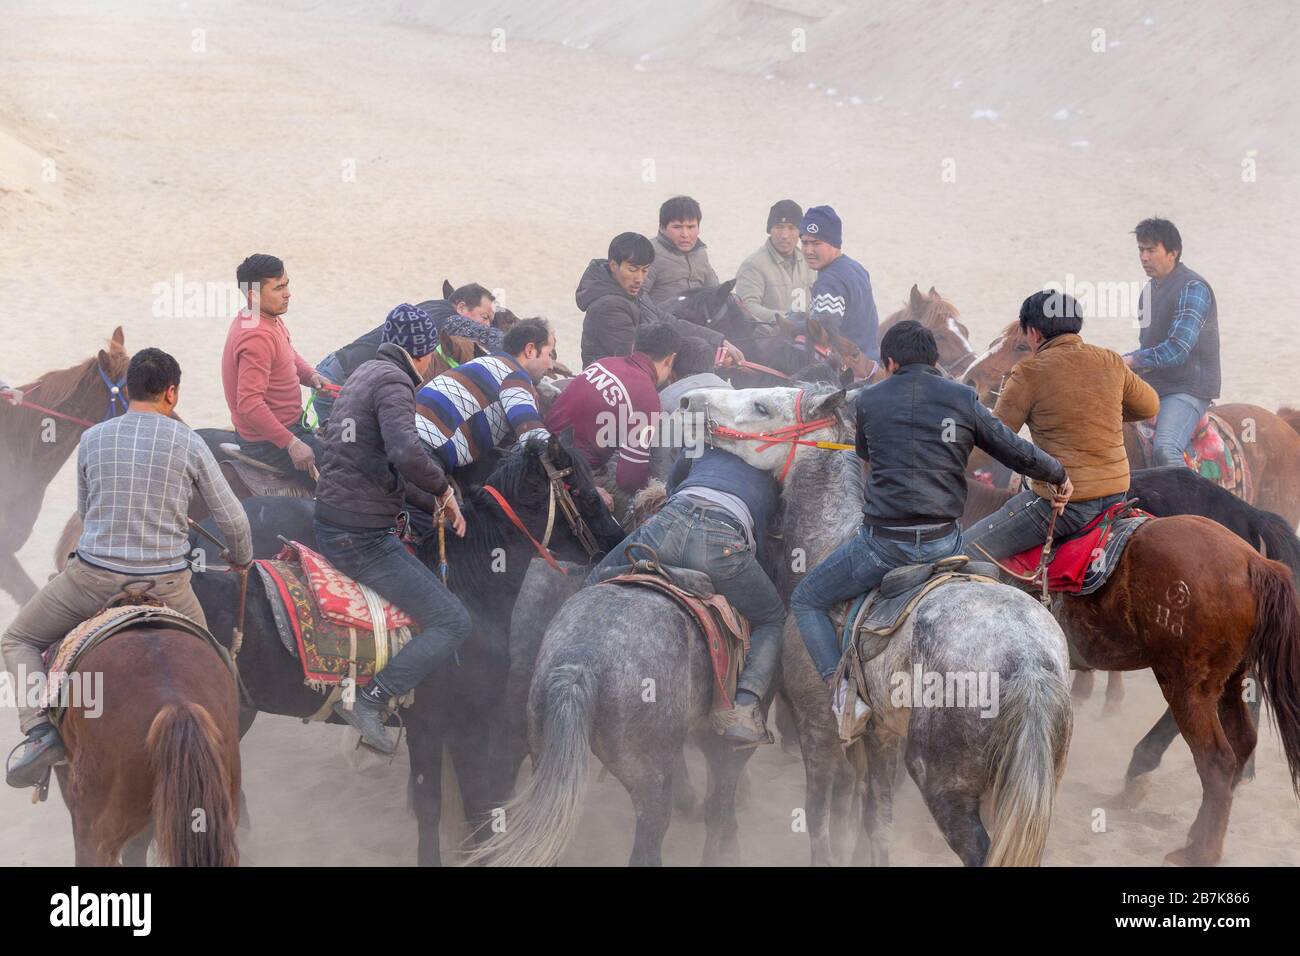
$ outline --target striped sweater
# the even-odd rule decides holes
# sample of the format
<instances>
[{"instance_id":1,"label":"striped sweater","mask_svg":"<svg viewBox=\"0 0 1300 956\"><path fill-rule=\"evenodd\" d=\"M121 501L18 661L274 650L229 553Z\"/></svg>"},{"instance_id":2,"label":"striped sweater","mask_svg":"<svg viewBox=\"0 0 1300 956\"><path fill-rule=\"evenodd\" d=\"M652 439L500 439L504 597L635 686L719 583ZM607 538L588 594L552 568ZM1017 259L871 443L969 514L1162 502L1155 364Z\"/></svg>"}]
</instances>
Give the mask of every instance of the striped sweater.
<instances>
[{"instance_id":1,"label":"striped sweater","mask_svg":"<svg viewBox=\"0 0 1300 956\"><path fill-rule=\"evenodd\" d=\"M513 432L521 442L533 437L548 435L538 410L539 400L531 376L506 352L495 352L463 364L433 379L416 393L416 429L420 438L440 462L447 473L476 461L485 450L496 446Z\"/></svg>"}]
</instances>

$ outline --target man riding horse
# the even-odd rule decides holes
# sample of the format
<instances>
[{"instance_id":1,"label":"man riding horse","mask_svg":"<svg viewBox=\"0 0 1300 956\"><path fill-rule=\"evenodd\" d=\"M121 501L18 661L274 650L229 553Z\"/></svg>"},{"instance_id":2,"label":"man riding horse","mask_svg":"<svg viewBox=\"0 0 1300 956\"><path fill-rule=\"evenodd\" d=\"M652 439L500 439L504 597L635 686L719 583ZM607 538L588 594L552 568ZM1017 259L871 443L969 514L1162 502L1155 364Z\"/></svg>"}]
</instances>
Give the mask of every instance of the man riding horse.
<instances>
[{"instance_id":1,"label":"man riding horse","mask_svg":"<svg viewBox=\"0 0 1300 956\"><path fill-rule=\"evenodd\" d=\"M206 627L205 616L191 587L187 515L195 492L202 496L229 545L231 563L245 566L254 556L248 519L204 441L172 414L179 400L180 368L172 356L149 347L134 355L127 370L127 386L131 398L127 413L89 428L80 439L77 464L78 510L85 526L75 553L65 568L21 609L0 642L5 664L15 688L29 688L31 674L44 676L43 651L94 615L130 583L145 580L152 584L148 594ZM29 699L19 706L19 722L27 738L21 757L8 767L7 782L14 787L35 786L47 769L65 756L63 741L46 714Z\"/></svg>"},{"instance_id":2,"label":"man riding horse","mask_svg":"<svg viewBox=\"0 0 1300 956\"><path fill-rule=\"evenodd\" d=\"M290 299L289 282L283 261L273 255L257 254L246 258L237 269L237 278L248 305L232 320L223 352L221 370L224 393L239 442L241 453L309 486L315 483L308 477L320 452L319 438L304 426L300 385L321 388L326 381L294 348L282 317L288 311Z\"/></svg>"},{"instance_id":3,"label":"man riding horse","mask_svg":"<svg viewBox=\"0 0 1300 956\"><path fill-rule=\"evenodd\" d=\"M1140 348L1124 356L1124 361L1156 391L1160 404L1152 452L1155 465L1184 464L1184 451L1211 402L1219 397L1221 380L1219 330L1214 292L1205 280L1182 263L1182 237L1173 222L1154 217L1140 222L1135 230L1142 266L1150 280L1141 297Z\"/></svg>"},{"instance_id":4,"label":"man riding horse","mask_svg":"<svg viewBox=\"0 0 1300 956\"><path fill-rule=\"evenodd\" d=\"M888 329L880 345L889 378L857 393L855 452L870 468L864 496L863 523L857 534L809 572L792 593L791 606L807 649L823 680L830 686L840 660L840 642L829 612L835 606L878 587L889 569L928 562L963 553L963 536L958 521L965 507L967 459L977 447L1011 468L1060 487L1069 487L1063 463L1018 436L989 412L973 389L944 377L937 368L938 348L933 333L914 320L905 320ZM839 716L846 707L847 680L832 688L832 710ZM853 722L860 725L870 714L865 704L855 700Z\"/></svg>"},{"instance_id":5,"label":"man riding horse","mask_svg":"<svg viewBox=\"0 0 1300 956\"><path fill-rule=\"evenodd\" d=\"M780 200L771 207L767 220L768 237L762 247L745 259L737 270L733 292L756 323L755 335L774 336L780 334L779 322L792 312L807 313L811 299L811 290L817 275L799 248L800 226L803 216L802 208L792 200Z\"/></svg>"},{"instance_id":6,"label":"man riding horse","mask_svg":"<svg viewBox=\"0 0 1300 956\"><path fill-rule=\"evenodd\" d=\"M1123 422L1149 418L1158 413L1160 402L1154 389L1135 374L1116 352L1085 343L1079 334L1084 320L1078 303L1068 294L1045 291L1029 296L1022 305L1018 320L1034 353L1016 366L1001 389L993 414L1012 431L1028 425L1034 443L1059 459L1071 476L1062 488L1049 488L1038 475L1032 489L1012 497L1002 509L973 525L966 537L969 554L1000 558L1018 554L1045 541L1054 504L1058 511L1053 533L1058 541L1078 531L1128 495L1129 469L1122 433Z\"/></svg>"},{"instance_id":7,"label":"man riding horse","mask_svg":"<svg viewBox=\"0 0 1300 956\"><path fill-rule=\"evenodd\" d=\"M457 535L463 537L466 526L453 491L436 459L427 452L415 434L416 389L429 371L440 338L430 315L404 303L390 311L376 358L361 365L345 383L325 432L314 520L315 537L321 553L345 574L370 587L415 620L410 641L356 695L351 709L340 699L334 711L356 729L368 746L390 755L396 747L383 730L389 699L407 694L470 635L471 622L467 610L434 572L407 550L398 532L399 516L409 505L429 513L441 512Z\"/></svg>"},{"instance_id":8,"label":"man riding horse","mask_svg":"<svg viewBox=\"0 0 1300 956\"><path fill-rule=\"evenodd\" d=\"M824 205L811 208L805 214L800 227L803 253L808 264L817 274L808 311L810 319L818 320L833 336L846 338L858 345L869 358L879 360L878 331L879 322L868 272L860 263L842 253L842 221L832 207Z\"/></svg>"}]
</instances>

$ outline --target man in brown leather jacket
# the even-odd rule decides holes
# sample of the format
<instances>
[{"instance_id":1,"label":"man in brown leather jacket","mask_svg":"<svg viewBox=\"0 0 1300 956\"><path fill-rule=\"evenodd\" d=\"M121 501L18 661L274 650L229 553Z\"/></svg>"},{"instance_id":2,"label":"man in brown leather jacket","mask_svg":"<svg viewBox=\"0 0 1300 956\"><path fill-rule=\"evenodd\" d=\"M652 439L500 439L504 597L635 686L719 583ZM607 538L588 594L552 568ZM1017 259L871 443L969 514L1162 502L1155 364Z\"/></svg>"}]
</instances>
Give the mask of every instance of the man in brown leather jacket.
<instances>
[{"instance_id":1,"label":"man in brown leather jacket","mask_svg":"<svg viewBox=\"0 0 1300 956\"><path fill-rule=\"evenodd\" d=\"M1002 558L1044 543L1053 507L1058 511L1053 537L1058 541L1078 531L1128 493L1130 473L1122 433L1123 422L1151 418L1160 408L1156 392L1127 367L1119 353L1085 343L1079 335L1083 320L1079 304L1067 294L1043 291L1026 298L1018 320L1035 354L1019 363L1008 378L993 414L1015 432L1027 423L1034 444L1064 464L1069 477L1059 489L1038 482L966 531L968 554Z\"/></svg>"}]
</instances>

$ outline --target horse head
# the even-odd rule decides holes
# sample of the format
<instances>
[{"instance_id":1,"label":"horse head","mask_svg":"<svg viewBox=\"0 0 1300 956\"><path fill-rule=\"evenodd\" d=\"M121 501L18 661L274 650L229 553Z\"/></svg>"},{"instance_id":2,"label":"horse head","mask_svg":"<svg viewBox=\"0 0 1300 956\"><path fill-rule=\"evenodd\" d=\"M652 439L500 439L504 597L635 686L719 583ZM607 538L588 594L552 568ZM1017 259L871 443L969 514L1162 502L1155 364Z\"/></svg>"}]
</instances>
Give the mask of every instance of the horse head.
<instances>
[{"instance_id":1,"label":"horse head","mask_svg":"<svg viewBox=\"0 0 1300 956\"><path fill-rule=\"evenodd\" d=\"M735 320L746 318L732 293L736 281L732 279L717 286L691 290L666 304L668 313L696 324L727 333L734 328Z\"/></svg>"},{"instance_id":2,"label":"horse head","mask_svg":"<svg viewBox=\"0 0 1300 956\"><path fill-rule=\"evenodd\" d=\"M960 321L958 309L932 286L925 294L914 284L904 307L886 318L880 325L882 334L898 322L909 320L916 321L931 331L939 348L939 367L948 376L960 380L962 373L977 357L969 338L969 329Z\"/></svg>"},{"instance_id":3,"label":"horse head","mask_svg":"<svg viewBox=\"0 0 1300 956\"><path fill-rule=\"evenodd\" d=\"M1026 333L1020 329L1018 322L1012 322L993 341L986 352L975 360L965 372L964 382L976 390L982 403L993 407L1000 395L1006 378L1017 364L1032 353Z\"/></svg>"},{"instance_id":4,"label":"horse head","mask_svg":"<svg viewBox=\"0 0 1300 956\"><path fill-rule=\"evenodd\" d=\"M710 443L735 455L755 467L783 476L795 459L819 451L813 446L815 442L847 443L852 441L854 430L853 410L844 389L820 385L805 389L786 387L735 390L727 389L698 389L683 395L681 407L685 413L701 416Z\"/></svg>"}]
</instances>

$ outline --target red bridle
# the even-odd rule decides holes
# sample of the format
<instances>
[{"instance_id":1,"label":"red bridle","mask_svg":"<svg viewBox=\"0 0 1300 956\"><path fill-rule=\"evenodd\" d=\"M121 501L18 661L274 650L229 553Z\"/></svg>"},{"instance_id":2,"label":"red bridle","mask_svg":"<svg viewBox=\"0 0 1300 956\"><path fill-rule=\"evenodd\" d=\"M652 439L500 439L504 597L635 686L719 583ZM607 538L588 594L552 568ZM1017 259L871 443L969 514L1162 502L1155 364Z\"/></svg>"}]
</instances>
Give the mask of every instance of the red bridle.
<instances>
[{"instance_id":1,"label":"red bridle","mask_svg":"<svg viewBox=\"0 0 1300 956\"><path fill-rule=\"evenodd\" d=\"M714 424L711 419L705 421L707 435L737 440L760 441L757 451L763 451L775 445L786 443L790 444L790 450L778 480L783 483L791 466L798 447L803 446L835 450L848 450L855 446L835 442L805 440L803 436L832 425L836 420L833 415L812 421L805 422L802 417L802 397L805 390L799 389L795 398L795 423L771 431L754 433L741 431L725 426Z\"/></svg>"}]
</instances>

